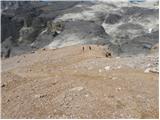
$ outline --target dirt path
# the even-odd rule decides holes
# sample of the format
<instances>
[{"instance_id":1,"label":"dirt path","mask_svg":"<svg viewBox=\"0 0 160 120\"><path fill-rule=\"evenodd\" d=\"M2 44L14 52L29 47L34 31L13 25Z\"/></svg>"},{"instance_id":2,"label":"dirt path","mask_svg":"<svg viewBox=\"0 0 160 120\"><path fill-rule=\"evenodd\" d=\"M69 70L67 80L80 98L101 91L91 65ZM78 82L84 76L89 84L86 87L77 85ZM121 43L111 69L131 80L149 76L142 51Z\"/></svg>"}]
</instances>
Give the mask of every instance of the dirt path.
<instances>
[{"instance_id":1,"label":"dirt path","mask_svg":"<svg viewBox=\"0 0 160 120\"><path fill-rule=\"evenodd\" d=\"M136 65L140 61L133 63L131 58L106 58L104 50L101 46L91 46L91 51L88 46L84 46L84 52L82 46L73 46L54 50L39 50L34 53L17 56L2 61L2 86L1 84L2 92L2 118L158 118L158 103L158 74L152 73L144 73L144 69L138 65ZM136 66L129 66L131 62Z\"/></svg>"}]
</instances>

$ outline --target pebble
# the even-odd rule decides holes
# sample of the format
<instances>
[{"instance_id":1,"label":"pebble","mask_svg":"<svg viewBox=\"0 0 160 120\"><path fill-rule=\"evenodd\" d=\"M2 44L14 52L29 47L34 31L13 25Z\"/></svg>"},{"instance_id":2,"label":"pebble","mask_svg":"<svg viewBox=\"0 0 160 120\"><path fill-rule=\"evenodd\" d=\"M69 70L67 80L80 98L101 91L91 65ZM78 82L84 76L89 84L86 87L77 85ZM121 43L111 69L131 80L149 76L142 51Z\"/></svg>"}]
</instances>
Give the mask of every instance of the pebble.
<instances>
[{"instance_id":1,"label":"pebble","mask_svg":"<svg viewBox=\"0 0 160 120\"><path fill-rule=\"evenodd\" d=\"M158 69L154 68L153 68L149 70L151 71L149 72L155 73L159 73Z\"/></svg>"},{"instance_id":2,"label":"pebble","mask_svg":"<svg viewBox=\"0 0 160 120\"><path fill-rule=\"evenodd\" d=\"M106 66L104 69L107 71L110 70L110 66Z\"/></svg>"},{"instance_id":3,"label":"pebble","mask_svg":"<svg viewBox=\"0 0 160 120\"><path fill-rule=\"evenodd\" d=\"M42 48L43 51L47 50L45 49L47 48Z\"/></svg>"},{"instance_id":4,"label":"pebble","mask_svg":"<svg viewBox=\"0 0 160 120\"><path fill-rule=\"evenodd\" d=\"M41 95L40 98L42 98L48 95Z\"/></svg>"},{"instance_id":5,"label":"pebble","mask_svg":"<svg viewBox=\"0 0 160 120\"><path fill-rule=\"evenodd\" d=\"M92 70L94 68L90 67L89 66L88 70Z\"/></svg>"},{"instance_id":6,"label":"pebble","mask_svg":"<svg viewBox=\"0 0 160 120\"><path fill-rule=\"evenodd\" d=\"M114 95L108 95L108 98L114 98Z\"/></svg>"},{"instance_id":7,"label":"pebble","mask_svg":"<svg viewBox=\"0 0 160 120\"><path fill-rule=\"evenodd\" d=\"M110 79L112 79L112 76L107 77Z\"/></svg>"},{"instance_id":8,"label":"pebble","mask_svg":"<svg viewBox=\"0 0 160 120\"><path fill-rule=\"evenodd\" d=\"M52 111L55 113L58 111L55 109Z\"/></svg>"},{"instance_id":9,"label":"pebble","mask_svg":"<svg viewBox=\"0 0 160 120\"><path fill-rule=\"evenodd\" d=\"M35 53L35 51L31 51L31 53Z\"/></svg>"},{"instance_id":10,"label":"pebble","mask_svg":"<svg viewBox=\"0 0 160 120\"><path fill-rule=\"evenodd\" d=\"M148 31L148 33L151 33L152 32L152 28L149 28Z\"/></svg>"},{"instance_id":11,"label":"pebble","mask_svg":"<svg viewBox=\"0 0 160 120\"><path fill-rule=\"evenodd\" d=\"M102 71L100 68L99 70L100 74Z\"/></svg>"},{"instance_id":12,"label":"pebble","mask_svg":"<svg viewBox=\"0 0 160 120\"><path fill-rule=\"evenodd\" d=\"M116 67L119 69L122 67L120 66Z\"/></svg>"},{"instance_id":13,"label":"pebble","mask_svg":"<svg viewBox=\"0 0 160 120\"><path fill-rule=\"evenodd\" d=\"M35 95L35 98L39 98L40 95Z\"/></svg>"},{"instance_id":14,"label":"pebble","mask_svg":"<svg viewBox=\"0 0 160 120\"><path fill-rule=\"evenodd\" d=\"M143 47L143 48L150 49L151 49L152 45L148 44L144 44Z\"/></svg>"},{"instance_id":15,"label":"pebble","mask_svg":"<svg viewBox=\"0 0 160 120\"><path fill-rule=\"evenodd\" d=\"M120 87L115 89L118 91L121 91L121 88Z\"/></svg>"},{"instance_id":16,"label":"pebble","mask_svg":"<svg viewBox=\"0 0 160 120\"><path fill-rule=\"evenodd\" d=\"M48 95L45 94L43 95L35 95L35 98L42 98Z\"/></svg>"},{"instance_id":17,"label":"pebble","mask_svg":"<svg viewBox=\"0 0 160 120\"><path fill-rule=\"evenodd\" d=\"M112 80L116 80L118 78L116 77L112 77Z\"/></svg>"},{"instance_id":18,"label":"pebble","mask_svg":"<svg viewBox=\"0 0 160 120\"><path fill-rule=\"evenodd\" d=\"M80 91L84 89L84 88L80 86L81 87L76 87L71 89L70 91Z\"/></svg>"},{"instance_id":19,"label":"pebble","mask_svg":"<svg viewBox=\"0 0 160 120\"><path fill-rule=\"evenodd\" d=\"M146 68L148 69L145 69L144 73L149 73L150 72L150 68Z\"/></svg>"},{"instance_id":20,"label":"pebble","mask_svg":"<svg viewBox=\"0 0 160 120\"><path fill-rule=\"evenodd\" d=\"M6 86L7 85L3 84L1 86L2 88Z\"/></svg>"},{"instance_id":21,"label":"pebble","mask_svg":"<svg viewBox=\"0 0 160 120\"><path fill-rule=\"evenodd\" d=\"M152 64L148 64L147 67L150 67L151 65Z\"/></svg>"},{"instance_id":22,"label":"pebble","mask_svg":"<svg viewBox=\"0 0 160 120\"><path fill-rule=\"evenodd\" d=\"M57 82L53 82L52 85L56 85Z\"/></svg>"},{"instance_id":23,"label":"pebble","mask_svg":"<svg viewBox=\"0 0 160 120\"><path fill-rule=\"evenodd\" d=\"M145 73L149 73L150 72L155 73L159 73L158 69L156 68L148 68L143 72Z\"/></svg>"},{"instance_id":24,"label":"pebble","mask_svg":"<svg viewBox=\"0 0 160 120\"><path fill-rule=\"evenodd\" d=\"M90 95L86 94L85 97L88 97Z\"/></svg>"},{"instance_id":25,"label":"pebble","mask_svg":"<svg viewBox=\"0 0 160 120\"><path fill-rule=\"evenodd\" d=\"M51 116L50 114L47 118L49 119L53 117Z\"/></svg>"}]
</instances>

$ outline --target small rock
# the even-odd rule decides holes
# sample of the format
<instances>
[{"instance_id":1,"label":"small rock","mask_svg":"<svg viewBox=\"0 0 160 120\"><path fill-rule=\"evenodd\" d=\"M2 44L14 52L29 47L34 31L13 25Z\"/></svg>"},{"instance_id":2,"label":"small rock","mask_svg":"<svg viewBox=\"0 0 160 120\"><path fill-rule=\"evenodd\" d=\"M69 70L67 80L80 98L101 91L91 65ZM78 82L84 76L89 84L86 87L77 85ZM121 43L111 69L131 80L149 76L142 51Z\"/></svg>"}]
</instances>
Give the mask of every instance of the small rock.
<instances>
[{"instance_id":1,"label":"small rock","mask_svg":"<svg viewBox=\"0 0 160 120\"><path fill-rule=\"evenodd\" d=\"M110 66L106 66L104 69L107 71L110 70Z\"/></svg>"},{"instance_id":2,"label":"small rock","mask_svg":"<svg viewBox=\"0 0 160 120\"><path fill-rule=\"evenodd\" d=\"M6 86L7 85L3 84L1 86L2 88Z\"/></svg>"},{"instance_id":3,"label":"small rock","mask_svg":"<svg viewBox=\"0 0 160 120\"><path fill-rule=\"evenodd\" d=\"M112 79L112 76L107 77L110 79Z\"/></svg>"},{"instance_id":4,"label":"small rock","mask_svg":"<svg viewBox=\"0 0 160 120\"><path fill-rule=\"evenodd\" d=\"M145 69L144 73L149 73L150 72L150 68L146 68L148 69Z\"/></svg>"},{"instance_id":5,"label":"small rock","mask_svg":"<svg viewBox=\"0 0 160 120\"><path fill-rule=\"evenodd\" d=\"M81 105L76 105L73 107L79 108L80 106Z\"/></svg>"},{"instance_id":6,"label":"small rock","mask_svg":"<svg viewBox=\"0 0 160 120\"><path fill-rule=\"evenodd\" d=\"M39 98L40 95L35 95L35 98Z\"/></svg>"},{"instance_id":7,"label":"small rock","mask_svg":"<svg viewBox=\"0 0 160 120\"><path fill-rule=\"evenodd\" d=\"M152 32L152 28L149 28L148 31L148 33L151 33Z\"/></svg>"},{"instance_id":8,"label":"small rock","mask_svg":"<svg viewBox=\"0 0 160 120\"><path fill-rule=\"evenodd\" d=\"M119 69L122 67L120 66L116 67Z\"/></svg>"},{"instance_id":9,"label":"small rock","mask_svg":"<svg viewBox=\"0 0 160 120\"><path fill-rule=\"evenodd\" d=\"M31 51L31 53L35 53L35 51Z\"/></svg>"},{"instance_id":10,"label":"small rock","mask_svg":"<svg viewBox=\"0 0 160 120\"><path fill-rule=\"evenodd\" d=\"M151 71L149 72L155 73L159 73L158 69L154 68L153 68L149 70Z\"/></svg>"},{"instance_id":11,"label":"small rock","mask_svg":"<svg viewBox=\"0 0 160 120\"><path fill-rule=\"evenodd\" d=\"M40 98L43 98L44 97L48 95L40 95Z\"/></svg>"},{"instance_id":12,"label":"small rock","mask_svg":"<svg viewBox=\"0 0 160 120\"><path fill-rule=\"evenodd\" d=\"M81 87L76 87L71 89L70 91L80 91L84 89L84 88L80 86Z\"/></svg>"},{"instance_id":13,"label":"small rock","mask_svg":"<svg viewBox=\"0 0 160 120\"><path fill-rule=\"evenodd\" d=\"M150 49L152 48L152 45L148 44L143 44L143 48Z\"/></svg>"},{"instance_id":14,"label":"small rock","mask_svg":"<svg viewBox=\"0 0 160 120\"><path fill-rule=\"evenodd\" d=\"M55 113L58 111L55 109L52 111Z\"/></svg>"},{"instance_id":15,"label":"small rock","mask_svg":"<svg viewBox=\"0 0 160 120\"><path fill-rule=\"evenodd\" d=\"M57 82L53 82L52 85L56 85Z\"/></svg>"},{"instance_id":16,"label":"small rock","mask_svg":"<svg viewBox=\"0 0 160 120\"><path fill-rule=\"evenodd\" d=\"M45 49L47 48L42 48L43 51L47 50Z\"/></svg>"},{"instance_id":17,"label":"small rock","mask_svg":"<svg viewBox=\"0 0 160 120\"><path fill-rule=\"evenodd\" d=\"M116 80L118 78L116 77L112 77L112 80Z\"/></svg>"},{"instance_id":18,"label":"small rock","mask_svg":"<svg viewBox=\"0 0 160 120\"><path fill-rule=\"evenodd\" d=\"M118 91L121 91L121 88L120 87L115 89Z\"/></svg>"},{"instance_id":19,"label":"small rock","mask_svg":"<svg viewBox=\"0 0 160 120\"><path fill-rule=\"evenodd\" d=\"M50 119L52 116L50 115L46 118Z\"/></svg>"},{"instance_id":20,"label":"small rock","mask_svg":"<svg viewBox=\"0 0 160 120\"><path fill-rule=\"evenodd\" d=\"M121 57L116 57L116 59L119 59Z\"/></svg>"},{"instance_id":21,"label":"small rock","mask_svg":"<svg viewBox=\"0 0 160 120\"><path fill-rule=\"evenodd\" d=\"M103 72L101 71L103 70L99 69L99 73Z\"/></svg>"},{"instance_id":22,"label":"small rock","mask_svg":"<svg viewBox=\"0 0 160 120\"><path fill-rule=\"evenodd\" d=\"M151 65L152 64L148 64L147 67L150 67Z\"/></svg>"},{"instance_id":23,"label":"small rock","mask_svg":"<svg viewBox=\"0 0 160 120\"><path fill-rule=\"evenodd\" d=\"M94 68L90 67L89 66L88 70L92 70Z\"/></svg>"},{"instance_id":24,"label":"small rock","mask_svg":"<svg viewBox=\"0 0 160 120\"><path fill-rule=\"evenodd\" d=\"M35 43L34 42L30 44L31 48L35 48Z\"/></svg>"},{"instance_id":25,"label":"small rock","mask_svg":"<svg viewBox=\"0 0 160 120\"><path fill-rule=\"evenodd\" d=\"M35 98L42 98L48 95L45 94L43 95L35 95Z\"/></svg>"},{"instance_id":26,"label":"small rock","mask_svg":"<svg viewBox=\"0 0 160 120\"><path fill-rule=\"evenodd\" d=\"M85 97L88 97L90 95L86 94Z\"/></svg>"},{"instance_id":27,"label":"small rock","mask_svg":"<svg viewBox=\"0 0 160 120\"><path fill-rule=\"evenodd\" d=\"M108 98L114 98L114 95L108 95Z\"/></svg>"}]
</instances>

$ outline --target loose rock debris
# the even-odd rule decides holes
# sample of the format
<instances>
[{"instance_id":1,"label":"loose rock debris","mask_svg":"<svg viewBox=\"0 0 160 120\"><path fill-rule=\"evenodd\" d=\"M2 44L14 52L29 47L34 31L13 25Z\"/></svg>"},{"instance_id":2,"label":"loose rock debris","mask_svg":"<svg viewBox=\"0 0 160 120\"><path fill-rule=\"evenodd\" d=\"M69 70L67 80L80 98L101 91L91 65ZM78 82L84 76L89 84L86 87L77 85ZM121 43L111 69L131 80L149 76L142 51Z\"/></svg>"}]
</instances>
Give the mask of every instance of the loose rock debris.
<instances>
[{"instance_id":1,"label":"loose rock debris","mask_svg":"<svg viewBox=\"0 0 160 120\"><path fill-rule=\"evenodd\" d=\"M88 2L47 2L49 1L42 2L2 1L2 55L2 77L1 108L2 106L1 118L30 118L54 118L66 118L70 119L77 118L86 119L90 118L97 119L104 118L108 119L135 118L150 118L155 119L159 118L158 93L159 85L158 87L159 63L158 58L159 40L159 16L158 18L159 8L142 2L136 4L116 3L117 4L96 1Z\"/></svg>"}]
</instances>

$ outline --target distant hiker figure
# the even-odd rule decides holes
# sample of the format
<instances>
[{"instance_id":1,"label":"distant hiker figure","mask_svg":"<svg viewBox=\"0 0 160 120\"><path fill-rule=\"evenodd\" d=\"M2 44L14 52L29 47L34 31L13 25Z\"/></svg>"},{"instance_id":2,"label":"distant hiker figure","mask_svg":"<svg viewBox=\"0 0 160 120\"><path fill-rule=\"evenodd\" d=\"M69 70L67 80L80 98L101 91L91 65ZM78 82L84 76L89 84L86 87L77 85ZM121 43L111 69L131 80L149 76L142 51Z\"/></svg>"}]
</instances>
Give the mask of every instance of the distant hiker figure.
<instances>
[{"instance_id":1,"label":"distant hiker figure","mask_svg":"<svg viewBox=\"0 0 160 120\"><path fill-rule=\"evenodd\" d=\"M84 52L84 45L82 48L83 52Z\"/></svg>"},{"instance_id":2,"label":"distant hiker figure","mask_svg":"<svg viewBox=\"0 0 160 120\"><path fill-rule=\"evenodd\" d=\"M106 57L111 57L112 55L110 54L112 53L106 52L105 56L106 54Z\"/></svg>"},{"instance_id":3,"label":"distant hiker figure","mask_svg":"<svg viewBox=\"0 0 160 120\"><path fill-rule=\"evenodd\" d=\"M89 50L91 50L91 46L89 46Z\"/></svg>"}]
</instances>

